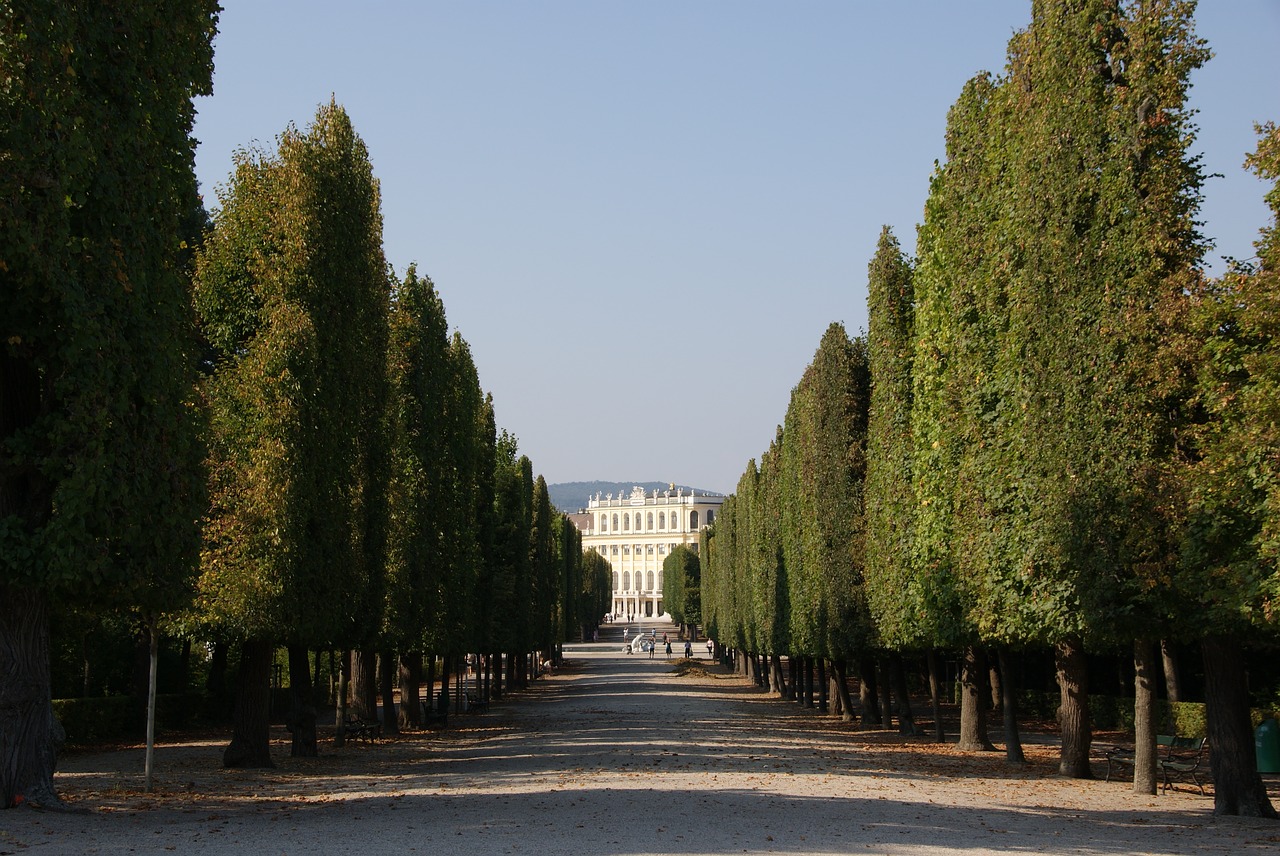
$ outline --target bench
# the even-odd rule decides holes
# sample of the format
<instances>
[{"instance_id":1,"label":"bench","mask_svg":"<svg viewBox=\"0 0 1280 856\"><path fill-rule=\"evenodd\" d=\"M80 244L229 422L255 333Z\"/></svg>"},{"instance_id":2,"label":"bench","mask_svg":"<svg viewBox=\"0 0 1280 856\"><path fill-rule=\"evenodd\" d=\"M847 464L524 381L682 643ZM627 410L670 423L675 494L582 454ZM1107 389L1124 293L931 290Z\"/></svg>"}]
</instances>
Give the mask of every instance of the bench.
<instances>
[{"instance_id":1,"label":"bench","mask_svg":"<svg viewBox=\"0 0 1280 856\"><path fill-rule=\"evenodd\" d=\"M360 716L351 715L346 718L345 729L346 735L354 740L363 740L372 743L381 737L381 724L366 722Z\"/></svg>"},{"instance_id":2,"label":"bench","mask_svg":"<svg viewBox=\"0 0 1280 856\"><path fill-rule=\"evenodd\" d=\"M1207 738L1178 737L1171 735L1156 735L1157 755L1156 761L1157 771L1162 776L1162 792L1168 791L1172 787L1171 777L1187 777L1198 787L1201 795L1206 795L1198 773L1204 760L1207 743ZM1113 768L1132 768L1135 763L1135 751L1130 748L1116 748L1106 752L1107 768L1106 781L1110 781Z\"/></svg>"},{"instance_id":3,"label":"bench","mask_svg":"<svg viewBox=\"0 0 1280 856\"><path fill-rule=\"evenodd\" d=\"M482 698L471 692L465 693L467 709L468 713L476 714L488 712L489 706L488 700Z\"/></svg>"}]
</instances>

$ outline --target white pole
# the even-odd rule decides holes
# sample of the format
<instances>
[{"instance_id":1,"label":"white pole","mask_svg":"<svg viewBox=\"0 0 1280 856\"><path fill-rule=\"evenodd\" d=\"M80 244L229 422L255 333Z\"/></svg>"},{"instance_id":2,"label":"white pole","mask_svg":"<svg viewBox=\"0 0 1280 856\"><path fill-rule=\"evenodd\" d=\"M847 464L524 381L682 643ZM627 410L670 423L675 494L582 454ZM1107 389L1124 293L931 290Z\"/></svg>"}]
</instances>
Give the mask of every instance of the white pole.
<instances>
[{"instance_id":1,"label":"white pole","mask_svg":"<svg viewBox=\"0 0 1280 856\"><path fill-rule=\"evenodd\" d=\"M155 728L155 715L157 680L158 664L158 636L155 617L152 617L149 623L150 643L150 667L148 697L146 740L145 773L145 792L152 793Z\"/></svg>"}]
</instances>

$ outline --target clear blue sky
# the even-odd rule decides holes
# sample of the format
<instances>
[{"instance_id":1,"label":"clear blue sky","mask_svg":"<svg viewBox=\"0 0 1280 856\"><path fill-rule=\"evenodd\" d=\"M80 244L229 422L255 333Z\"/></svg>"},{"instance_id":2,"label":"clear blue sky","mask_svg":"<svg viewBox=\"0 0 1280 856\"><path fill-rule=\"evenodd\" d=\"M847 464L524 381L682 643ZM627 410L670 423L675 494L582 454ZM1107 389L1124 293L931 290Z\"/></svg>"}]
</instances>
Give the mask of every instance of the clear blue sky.
<instances>
[{"instance_id":1,"label":"clear blue sky","mask_svg":"<svg viewBox=\"0 0 1280 856\"><path fill-rule=\"evenodd\" d=\"M652 0L545 0L541 2L394 2L334 0L223 0L213 96L197 101L198 175L211 208L236 148L258 143L269 148L290 121L304 127L331 95L346 108L368 148L382 190L385 252L398 273L414 262L436 282L452 325L470 342L484 388L493 393L499 420L550 483L592 479L673 481L730 493L747 462L768 447L794 387L830 321L841 320L853 335L866 326L866 269L883 223L911 253L934 161L942 156L945 114L969 76L1003 68L1008 37L1029 21L1030 0L785 2ZM1252 122L1280 118L1280 0L1204 0L1197 26L1217 55L1193 80L1201 132L1196 147L1213 177L1205 189L1204 232L1217 243L1206 264L1221 271L1220 256L1251 257L1257 230L1267 222L1262 184L1240 168L1254 142Z\"/></svg>"}]
</instances>

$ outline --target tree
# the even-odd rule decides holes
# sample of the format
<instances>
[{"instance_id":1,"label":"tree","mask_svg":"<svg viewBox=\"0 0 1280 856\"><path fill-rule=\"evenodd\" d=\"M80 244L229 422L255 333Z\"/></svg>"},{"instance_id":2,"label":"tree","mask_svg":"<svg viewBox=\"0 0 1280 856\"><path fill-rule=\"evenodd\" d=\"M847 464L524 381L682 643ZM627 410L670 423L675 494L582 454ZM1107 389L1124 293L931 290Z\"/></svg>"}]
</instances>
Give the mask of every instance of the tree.
<instances>
[{"instance_id":1,"label":"tree","mask_svg":"<svg viewBox=\"0 0 1280 856\"><path fill-rule=\"evenodd\" d=\"M198 534L193 525L201 499L198 446L190 394L194 355L181 242L183 219L198 205L193 170L192 97L210 92L217 4L144 2L109 8L93 3L36 1L0 6L0 147L6 164L0 172L0 441L0 733L0 807L58 804L52 781L55 744L49 685L48 600L55 595L139 610L150 617L174 608L187 597Z\"/></svg>"},{"instance_id":2,"label":"tree","mask_svg":"<svg viewBox=\"0 0 1280 856\"><path fill-rule=\"evenodd\" d=\"M235 174L221 195L213 233L198 258L195 300L205 332L216 353L216 369L204 387L209 410L212 507L206 517L199 611L208 625L243 639L242 690L235 735L223 761L230 766L270 766L264 674L275 640L300 648L371 641L381 620L387 448L384 430L389 284L382 252L379 193L365 149L344 111L332 102L321 108L306 134L289 127L280 138L277 156L239 152ZM314 711L303 709L295 726L295 754L315 753ZM306 668L290 674L309 696Z\"/></svg>"},{"instance_id":3,"label":"tree","mask_svg":"<svg viewBox=\"0 0 1280 856\"><path fill-rule=\"evenodd\" d=\"M1278 623L1273 607L1280 592L1280 406L1280 210L1280 130L1272 122L1259 127L1259 147L1245 162L1261 177L1276 183L1265 196L1274 218L1255 243L1258 253L1256 266L1237 265L1218 282L1207 284L1197 297L1196 315L1202 335L1197 401L1205 416L1195 428L1195 457L1187 470L1188 518L1176 583L1181 590L1195 593L1200 625L1208 630L1203 640L1208 725L1215 790L1215 813L1275 817L1275 811L1258 776L1252 744L1241 643L1260 636L1274 641Z\"/></svg>"},{"instance_id":4,"label":"tree","mask_svg":"<svg viewBox=\"0 0 1280 856\"><path fill-rule=\"evenodd\" d=\"M701 572L698 554L688 546L681 544L670 551L663 561L664 597L666 609L677 623L690 626L691 631L702 622L701 597Z\"/></svg>"}]
</instances>

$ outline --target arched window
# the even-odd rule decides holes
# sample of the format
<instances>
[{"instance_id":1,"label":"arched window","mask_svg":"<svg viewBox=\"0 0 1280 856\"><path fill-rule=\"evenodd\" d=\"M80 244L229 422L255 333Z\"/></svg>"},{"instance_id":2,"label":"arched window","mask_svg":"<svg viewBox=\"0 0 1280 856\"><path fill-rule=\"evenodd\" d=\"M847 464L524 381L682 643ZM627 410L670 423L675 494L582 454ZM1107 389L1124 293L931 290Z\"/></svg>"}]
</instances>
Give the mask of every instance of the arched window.
<instances>
[{"instance_id":1,"label":"arched window","mask_svg":"<svg viewBox=\"0 0 1280 856\"><path fill-rule=\"evenodd\" d=\"M697 510L690 511L690 531L697 531L699 524L699 516Z\"/></svg>"},{"instance_id":2,"label":"arched window","mask_svg":"<svg viewBox=\"0 0 1280 856\"><path fill-rule=\"evenodd\" d=\"M612 525L613 531L618 531L619 527L619 516L615 513L613 516Z\"/></svg>"},{"instance_id":3,"label":"arched window","mask_svg":"<svg viewBox=\"0 0 1280 856\"><path fill-rule=\"evenodd\" d=\"M630 590L631 586L631 576L630 572L623 572L623 590Z\"/></svg>"},{"instance_id":4,"label":"arched window","mask_svg":"<svg viewBox=\"0 0 1280 856\"><path fill-rule=\"evenodd\" d=\"M654 590L654 571L649 571L646 576L647 588L650 591Z\"/></svg>"},{"instance_id":5,"label":"arched window","mask_svg":"<svg viewBox=\"0 0 1280 856\"><path fill-rule=\"evenodd\" d=\"M659 512L658 517L658 527L660 530L665 529L666 525L665 518L665 512Z\"/></svg>"},{"instance_id":6,"label":"arched window","mask_svg":"<svg viewBox=\"0 0 1280 856\"><path fill-rule=\"evenodd\" d=\"M599 528L602 533L608 532L608 514L601 514L599 520Z\"/></svg>"},{"instance_id":7,"label":"arched window","mask_svg":"<svg viewBox=\"0 0 1280 856\"><path fill-rule=\"evenodd\" d=\"M663 574L662 570L658 570L658 591L662 590L663 586Z\"/></svg>"},{"instance_id":8,"label":"arched window","mask_svg":"<svg viewBox=\"0 0 1280 856\"><path fill-rule=\"evenodd\" d=\"M646 528L648 531L652 531L654 528L654 516L652 512L647 513Z\"/></svg>"},{"instance_id":9,"label":"arched window","mask_svg":"<svg viewBox=\"0 0 1280 856\"><path fill-rule=\"evenodd\" d=\"M630 527L630 514L624 514L622 520L623 518L623 531L629 531Z\"/></svg>"},{"instance_id":10,"label":"arched window","mask_svg":"<svg viewBox=\"0 0 1280 856\"><path fill-rule=\"evenodd\" d=\"M614 571L612 575L613 579L613 587L615 591L618 590L619 584L619 576L618 572Z\"/></svg>"},{"instance_id":11,"label":"arched window","mask_svg":"<svg viewBox=\"0 0 1280 856\"><path fill-rule=\"evenodd\" d=\"M708 526L713 524L715 516L715 511L708 509L706 516L706 521Z\"/></svg>"}]
</instances>

